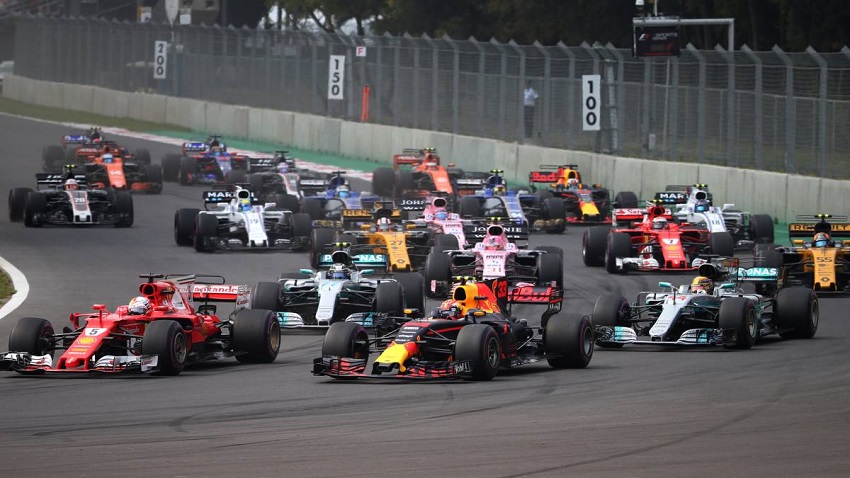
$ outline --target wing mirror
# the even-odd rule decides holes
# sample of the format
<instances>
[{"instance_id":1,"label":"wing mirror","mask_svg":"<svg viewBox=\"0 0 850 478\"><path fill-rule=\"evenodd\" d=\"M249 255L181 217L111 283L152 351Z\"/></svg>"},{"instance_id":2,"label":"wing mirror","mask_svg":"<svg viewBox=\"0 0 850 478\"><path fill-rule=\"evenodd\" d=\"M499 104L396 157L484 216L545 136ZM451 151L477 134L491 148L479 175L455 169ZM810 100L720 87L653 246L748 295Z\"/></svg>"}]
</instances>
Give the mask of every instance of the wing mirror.
<instances>
[{"instance_id":1,"label":"wing mirror","mask_svg":"<svg viewBox=\"0 0 850 478\"><path fill-rule=\"evenodd\" d=\"M672 283L663 281L658 283L658 287L666 289L674 287L670 284Z\"/></svg>"},{"instance_id":2,"label":"wing mirror","mask_svg":"<svg viewBox=\"0 0 850 478\"><path fill-rule=\"evenodd\" d=\"M361 275L370 275L374 274L374 270L372 269L364 269L360 271Z\"/></svg>"},{"instance_id":3,"label":"wing mirror","mask_svg":"<svg viewBox=\"0 0 850 478\"><path fill-rule=\"evenodd\" d=\"M311 269L302 268L299 272L303 275L310 275L314 274L314 271Z\"/></svg>"}]
</instances>

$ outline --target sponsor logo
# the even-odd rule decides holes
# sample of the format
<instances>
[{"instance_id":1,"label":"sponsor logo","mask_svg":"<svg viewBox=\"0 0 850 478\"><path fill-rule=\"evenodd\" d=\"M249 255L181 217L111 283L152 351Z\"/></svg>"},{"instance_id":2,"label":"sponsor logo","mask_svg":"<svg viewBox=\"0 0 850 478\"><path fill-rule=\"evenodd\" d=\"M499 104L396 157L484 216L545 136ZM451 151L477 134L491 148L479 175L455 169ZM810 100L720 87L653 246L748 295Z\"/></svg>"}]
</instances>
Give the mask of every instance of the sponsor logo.
<instances>
[{"instance_id":1,"label":"sponsor logo","mask_svg":"<svg viewBox=\"0 0 850 478\"><path fill-rule=\"evenodd\" d=\"M107 329L103 328L87 328L84 333L85 336L89 336L92 337L97 336L107 331Z\"/></svg>"},{"instance_id":2,"label":"sponsor logo","mask_svg":"<svg viewBox=\"0 0 850 478\"><path fill-rule=\"evenodd\" d=\"M80 337L77 341L78 344L83 345L89 345L94 343L98 340L93 337Z\"/></svg>"},{"instance_id":3,"label":"sponsor logo","mask_svg":"<svg viewBox=\"0 0 850 478\"><path fill-rule=\"evenodd\" d=\"M386 255L380 254L362 254L354 257L354 260L358 262L371 263L381 263L386 262L387 258Z\"/></svg>"},{"instance_id":4,"label":"sponsor logo","mask_svg":"<svg viewBox=\"0 0 850 478\"><path fill-rule=\"evenodd\" d=\"M452 364L454 373L459 374L472 374L472 366L470 362L465 361L463 362L455 362Z\"/></svg>"},{"instance_id":5,"label":"sponsor logo","mask_svg":"<svg viewBox=\"0 0 850 478\"><path fill-rule=\"evenodd\" d=\"M225 284L219 285L195 284L192 291L196 294L237 294L239 291L239 286L235 285L229 285Z\"/></svg>"},{"instance_id":6,"label":"sponsor logo","mask_svg":"<svg viewBox=\"0 0 850 478\"><path fill-rule=\"evenodd\" d=\"M755 267L745 269L739 269L739 276L756 277L774 277L778 276L779 272L777 268Z\"/></svg>"},{"instance_id":7,"label":"sponsor logo","mask_svg":"<svg viewBox=\"0 0 850 478\"><path fill-rule=\"evenodd\" d=\"M531 182L557 182L559 178L557 172L543 172L535 171L531 173Z\"/></svg>"}]
</instances>

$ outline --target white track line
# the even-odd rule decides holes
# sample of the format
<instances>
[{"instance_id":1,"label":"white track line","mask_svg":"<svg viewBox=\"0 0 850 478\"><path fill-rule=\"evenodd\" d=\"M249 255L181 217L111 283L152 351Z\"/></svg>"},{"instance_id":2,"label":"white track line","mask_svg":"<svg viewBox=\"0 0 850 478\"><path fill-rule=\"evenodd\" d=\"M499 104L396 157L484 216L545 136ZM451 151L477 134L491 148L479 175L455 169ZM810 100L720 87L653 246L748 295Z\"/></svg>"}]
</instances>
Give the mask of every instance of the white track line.
<instances>
[{"instance_id":1,"label":"white track line","mask_svg":"<svg viewBox=\"0 0 850 478\"><path fill-rule=\"evenodd\" d=\"M24 274L12 264L0 255L0 267L11 277L13 285L16 291L9 300L0 310L0 319L4 318L22 304L27 297L29 292L29 284Z\"/></svg>"}]
</instances>

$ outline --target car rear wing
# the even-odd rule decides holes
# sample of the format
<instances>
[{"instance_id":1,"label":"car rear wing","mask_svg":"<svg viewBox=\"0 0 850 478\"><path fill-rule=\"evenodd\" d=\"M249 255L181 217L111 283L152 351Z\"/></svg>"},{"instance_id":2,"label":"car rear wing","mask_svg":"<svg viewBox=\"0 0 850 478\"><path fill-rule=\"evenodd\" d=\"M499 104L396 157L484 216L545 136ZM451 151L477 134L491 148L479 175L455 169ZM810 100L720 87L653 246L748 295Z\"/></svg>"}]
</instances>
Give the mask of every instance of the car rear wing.
<instances>
[{"instance_id":1,"label":"car rear wing","mask_svg":"<svg viewBox=\"0 0 850 478\"><path fill-rule=\"evenodd\" d=\"M612 212L612 216L615 223L619 221L641 221L649 212L647 208L615 208ZM664 208L663 214L655 214L656 217L662 217L672 220L672 210L669 208Z\"/></svg>"},{"instance_id":2,"label":"car rear wing","mask_svg":"<svg viewBox=\"0 0 850 478\"><path fill-rule=\"evenodd\" d=\"M459 178L454 181L455 185L455 189L460 192L461 191L473 191L483 189L487 183L487 179L483 178L468 177L466 178Z\"/></svg>"},{"instance_id":3,"label":"car rear wing","mask_svg":"<svg viewBox=\"0 0 850 478\"><path fill-rule=\"evenodd\" d=\"M248 157L248 172L258 172L275 171L277 166L281 162L278 158L270 157Z\"/></svg>"},{"instance_id":4,"label":"car rear wing","mask_svg":"<svg viewBox=\"0 0 850 478\"><path fill-rule=\"evenodd\" d=\"M63 138L63 144L83 144L89 141L89 137L85 135L65 135Z\"/></svg>"},{"instance_id":5,"label":"car rear wing","mask_svg":"<svg viewBox=\"0 0 850 478\"><path fill-rule=\"evenodd\" d=\"M237 310L249 307L251 296L251 287L244 284L226 284L223 276L195 274L167 274L163 275L147 275L154 279L161 277L170 282L190 301L191 305L195 308L194 300L205 302L234 302Z\"/></svg>"},{"instance_id":6,"label":"car rear wing","mask_svg":"<svg viewBox=\"0 0 850 478\"><path fill-rule=\"evenodd\" d=\"M795 238L807 238L811 240L814 234L821 231L828 232L833 240L837 238L844 239L850 239L850 223L847 216L841 215L818 214L816 215L798 215L795 222L789 224L789 236L794 244L798 244L806 241L799 239L795 240Z\"/></svg>"},{"instance_id":7,"label":"car rear wing","mask_svg":"<svg viewBox=\"0 0 850 478\"><path fill-rule=\"evenodd\" d=\"M225 187L212 190L204 191L202 195L205 205L213 204L228 203L233 199L237 198L237 192L234 187L235 185L225 185ZM253 191L249 191L247 189L247 184L246 189L242 189L249 192L250 198L252 204L262 204L261 200L257 197Z\"/></svg>"},{"instance_id":8,"label":"car rear wing","mask_svg":"<svg viewBox=\"0 0 850 478\"><path fill-rule=\"evenodd\" d=\"M776 282L779 280L780 272L780 268L762 267L750 267L748 268L742 267L730 269L730 277L739 282Z\"/></svg>"},{"instance_id":9,"label":"car rear wing","mask_svg":"<svg viewBox=\"0 0 850 478\"><path fill-rule=\"evenodd\" d=\"M386 269L389 264L389 259L386 254L364 253L350 255L352 264L360 268L375 268ZM334 264L332 257L332 254L320 254L318 262L318 269L324 269L328 268ZM374 249L374 246L370 245L370 249Z\"/></svg>"},{"instance_id":10,"label":"car rear wing","mask_svg":"<svg viewBox=\"0 0 850 478\"><path fill-rule=\"evenodd\" d=\"M66 174L36 173L36 189L54 189L61 188L66 180L71 178ZM87 185L87 177L83 174L75 174L72 176L81 188Z\"/></svg>"},{"instance_id":11,"label":"car rear wing","mask_svg":"<svg viewBox=\"0 0 850 478\"><path fill-rule=\"evenodd\" d=\"M654 201L659 204L663 204L667 205L674 204L683 204L687 203L689 196L688 191L667 191L663 192L657 192L654 196Z\"/></svg>"},{"instance_id":12,"label":"car rear wing","mask_svg":"<svg viewBox=\"0 0 850 478\"><path fill-rule=\"evenodd\" d=\"M302 178L298 182L298 188L302 193L303 195L308 196L314 195L320 193L324 193L328 187L327 179L317 178L306 179Z\"/></svg>"},{"instance_id":13,"label":"car rear wing","mask_svg":"<svg viewBox=\"0 0 850 478\"><path fill-rule=\"evenodd\" d=\"M464 236L470 244L481 242L486 236L488 226L495 224L501 225L505 232L506 238L511 242L516 242L527 243L529 239L529 226L524 222L515 222L505 218L491 218L487 220L473 220L465 221L464 228Z\"/></svg>"},{"instance_id":14,"label":"car rear wing","mask_svg":"<svg viewBox=\"0 0 850 478\"><path fill-rule=\"evenodd\" d=\"M208 147L206 143L202 142L185 142L182 146L182 150L184 154L190 152L203 152L207 151Z\"/></svg>"},{"instance_id":15,"label":"car rear wing","mask_svg":"<svg viewBox=\"0 0 850 478\"><path fill-rule=\"evenodd\" d=\"M400 211L423 211L427 206L431 204L431 199L425 198L405 198L396 201L396 205Z\"/></svg>"}]
</instances>

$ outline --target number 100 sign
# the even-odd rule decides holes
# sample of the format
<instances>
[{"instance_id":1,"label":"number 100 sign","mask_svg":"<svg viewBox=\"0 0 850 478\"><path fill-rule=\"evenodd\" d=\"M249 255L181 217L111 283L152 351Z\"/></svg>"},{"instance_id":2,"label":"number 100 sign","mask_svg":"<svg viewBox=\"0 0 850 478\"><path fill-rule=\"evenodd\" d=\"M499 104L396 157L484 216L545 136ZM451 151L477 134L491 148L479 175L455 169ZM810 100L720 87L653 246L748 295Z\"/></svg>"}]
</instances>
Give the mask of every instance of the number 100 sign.
<instances>
[{"instance_id":1,"label":"number 100 sign","mask_svg":"<svg viewBox=\"0 0 850 478\"><path fill-rule=\"evenodd\" d=\"M598 131L601 129L600 114L600 75L597 74L593 75L582 75L582 119L584 131Z\"/></svg>"},{"instance_id":2,"label":"number 100 sign","mask_svg":"<svg viewBox=\"0 0 850 478\"><path fill-rule=\"evenodd\" d=\"M345 55L331 55L330 57L328 86L328 99L332 99L343 100L343 85L345 65Z\"/></svg>"}]
</instances>

